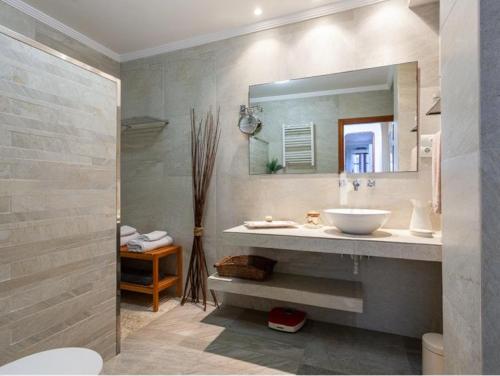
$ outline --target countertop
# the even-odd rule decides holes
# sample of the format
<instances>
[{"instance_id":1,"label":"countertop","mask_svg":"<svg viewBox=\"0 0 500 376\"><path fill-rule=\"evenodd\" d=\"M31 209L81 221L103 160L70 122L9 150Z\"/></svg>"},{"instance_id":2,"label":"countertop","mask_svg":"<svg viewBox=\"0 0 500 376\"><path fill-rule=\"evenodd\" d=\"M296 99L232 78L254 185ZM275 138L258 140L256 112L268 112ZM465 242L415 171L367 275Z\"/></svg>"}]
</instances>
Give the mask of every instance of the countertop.
<instances>
[{"instance_id":1,"label":"countertop","mask_svg":"<svg viewBox=\"0 0 500 376\"><path fill-rule=\"evenodd\" d=\"M408 230L383 228L370 235L355 235L345 234L333 227L327 226L317 229L310 229L303 226L292 228L250 229L243 225L224 230L223 236L227 244L252 247L284 249L328 253L346 254L428 261L441 261L441 238L439 233L432 238L425 238L412 235Z\"/></svg>"}]
</instances>

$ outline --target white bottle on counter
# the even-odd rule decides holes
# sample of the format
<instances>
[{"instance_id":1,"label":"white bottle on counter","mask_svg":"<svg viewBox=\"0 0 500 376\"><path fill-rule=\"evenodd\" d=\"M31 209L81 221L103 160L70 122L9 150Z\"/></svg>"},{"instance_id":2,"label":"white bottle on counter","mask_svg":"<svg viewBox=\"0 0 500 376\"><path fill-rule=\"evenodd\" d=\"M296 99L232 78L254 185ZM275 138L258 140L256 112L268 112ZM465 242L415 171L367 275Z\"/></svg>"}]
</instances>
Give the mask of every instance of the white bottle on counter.
<instances>
[{"instance_id":1,"label":"white bottle on counter","mask_svg":"<svg viewBox=\"0 0 500 376\"><path fill-rule=\"evenodd\" d=\"M430 202L415 199L411 199L413 206L413 210L410 223L410 231L419 230L423 230L427 231L432 232L432 225L431 221L430 216L431 209Z\"/></svg>"}]
</instances>

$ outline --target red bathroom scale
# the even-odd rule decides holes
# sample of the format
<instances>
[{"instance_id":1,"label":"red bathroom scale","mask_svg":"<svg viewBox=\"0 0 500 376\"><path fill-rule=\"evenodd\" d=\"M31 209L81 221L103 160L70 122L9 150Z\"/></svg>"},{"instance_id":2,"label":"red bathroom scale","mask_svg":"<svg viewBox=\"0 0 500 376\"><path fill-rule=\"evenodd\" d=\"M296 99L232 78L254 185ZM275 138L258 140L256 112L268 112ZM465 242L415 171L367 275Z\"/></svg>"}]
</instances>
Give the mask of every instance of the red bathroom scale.
<instances>
[{"instance_id":1,"label":"red bathroom scale","mask_svg":"<svg viewBox=\"0 0 500 376\"><path fill-rule=\"evenodd\" d=\"M306 321L306 313L301 311L289 308L278 307L272 309L269 314L268 324L269 328L276 330L285 332L294 333L301 329L304 325Z\"/></svg>"}]
</instances>

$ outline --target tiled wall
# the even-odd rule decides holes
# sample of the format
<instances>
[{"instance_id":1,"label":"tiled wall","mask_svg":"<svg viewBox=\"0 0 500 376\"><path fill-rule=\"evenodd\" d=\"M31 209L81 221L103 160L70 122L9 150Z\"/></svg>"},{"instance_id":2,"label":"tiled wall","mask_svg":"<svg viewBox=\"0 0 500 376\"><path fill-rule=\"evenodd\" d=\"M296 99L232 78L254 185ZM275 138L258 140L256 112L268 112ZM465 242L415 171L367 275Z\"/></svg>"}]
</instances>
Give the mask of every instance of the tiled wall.
<instances>
[{"instance_id":1,"label":"tiled wall","mask_svg":"<svg viewBox=\"0 0 500 376\"><path fill-rule=\"evenodd\" d=\"M444 332L447 371L451 373L481 373L481 284L480 234L479 129L479 3L475 0L469 1L443 1L441 5L442 68L443 124L443 288ZM464 30L464 22L467 22L467 31ZM460 81L460 88L455 84Z\"/></svg>"},{"instance_id":2,"label":"tiled wall","mask_svg":"<svg viewBox=\"0 0 500 376\"><path fill-rule=\"evenodd\" d=\"M500 312L499 286L500 282L500 238L498 234L500 197L498 191L499 181L498 166L500 162L499 131L500 106L498 102L500 91L500 71L498 67L500 44L500 2L493 0L441 0L441 28L443 119L443 239L444 245L443 276L444 330L446 369L449 373L500 373L500 360L498 353L500 334L498 319Z\"/></svg>"},{"instance_id":3,"label":"tiled wall","mask_svg":"<svg viewBox=\"0 0 500 376\"><path fill-rule=\"evenodd\" d=\"M83 44L25 14L4 2L0 0L0 24L8 28L26 36L58 51L116 77L119 77L120 67L119 63Z\"/></svg>"},{"instance_id":4,"label":"tiled wall","mask_svg":"<svg viewBox=\"0 0 500 376\"><path fill-rule=\"evenodd\" d=\"M424 117L439 84L438 75L439 15L438 6L433 4L409 10L407 0L390 0L378 4L202 46L129 62L122 64L124 111L128 116L144 115L145 109L170 119L170 123L161 134L147 138L124 138L123 159L123 219L143 231L165 227L189 252L193 227L190 167L189 108L194 106L200 114L211 106L220 105L223 134L216 172L209 197L205 237L208 266L226 254L244 253L249 250L223 246L222 231L250 219L260 219L265 215L302 221L307 210L339 206L338 175L248 176L248 139L238 130L239 106L248 102L248 85L413 61L418 61L420 70L420 129L423 134L439 130L439 117ZM316 317L368 328L415 336L430 330L441 330L441 265L436 263L412 262L384 259L362 260L360 275L352 276L352 261L337 256L268 251L278 259L278 268L298 273L357 279L365 284L366 312L358 316L334 311L315 312ZM410 198L430 200L431 194L430 160L422 160L420 172L377 175L377 186L373 189L367 188L365 177L360 192L349 192L349 206L385 208L394 211L388 226L403 228L408 226L411 213ZM264 308L265 302L234 296L226 298L235 304Z\"/></svg>"},{"instance_id":5,"label":"tiled wall","mask_svg":"<svg viewBox=\"0 0 500 376\"><path fill-rule=\"evenodd\" d=\"M482 286L481 307L483 316L482 325L483 374L500 374L500 358L497 353L500 346L500 326L499 322L500 312L500 238L499 230L500 224L500 103L500 2L493 0L482 0L480 11L481 36L480 41L481 81L481 129L480 133L481 151L481 183L482 237L481 274Z\"/></svg>"},{"instance_id":6,"label":"tiled wall","mask_svg":"<svg viewBox=\"0 0 500 376\"><path fill-rule=\"evenodd\" d=\"M0 364L28 354L56 347L83 346L95 349L107 358L115 353L116 337L116 152L117 91L116 82L104 78L10 38L0 33L0 309Z\"/></svg>"}]
</instances>

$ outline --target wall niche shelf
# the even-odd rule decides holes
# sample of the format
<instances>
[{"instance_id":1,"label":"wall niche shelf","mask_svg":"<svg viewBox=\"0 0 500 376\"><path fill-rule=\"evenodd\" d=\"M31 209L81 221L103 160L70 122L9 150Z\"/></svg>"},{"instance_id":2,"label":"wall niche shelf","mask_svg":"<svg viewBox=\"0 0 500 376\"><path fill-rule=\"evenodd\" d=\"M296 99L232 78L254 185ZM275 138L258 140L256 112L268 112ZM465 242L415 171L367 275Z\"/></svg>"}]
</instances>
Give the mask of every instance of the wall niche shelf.
<instances>
[{"instance_id":1,"label":"wall niche shelf","mask_svg":"<svg viewBox=\"0 0 500 376\"><path fill-rule=\"evenodd\" d=\"M231 293L270 299L325 308L359 313L363 313L362 286L360 282L313 277L280 273L274 273L267 281L256 281L233 278L221 277L216 273L208 277L208 288L213 290Z\"/></svg>"},{"instance_id":2,"label":"wall niche shelf","mask_svg":"<svg viewBox=\"0 0 500 376\"><path fill-rule=\"evenodd\" d=\"M121 126L121 132L128 132L133 131L137 132L154 131L161 131L169 124L168 120L161 119L147 116L143 116L141 117L137 117L122 119Z\"/></svg>"}]
</instances>

